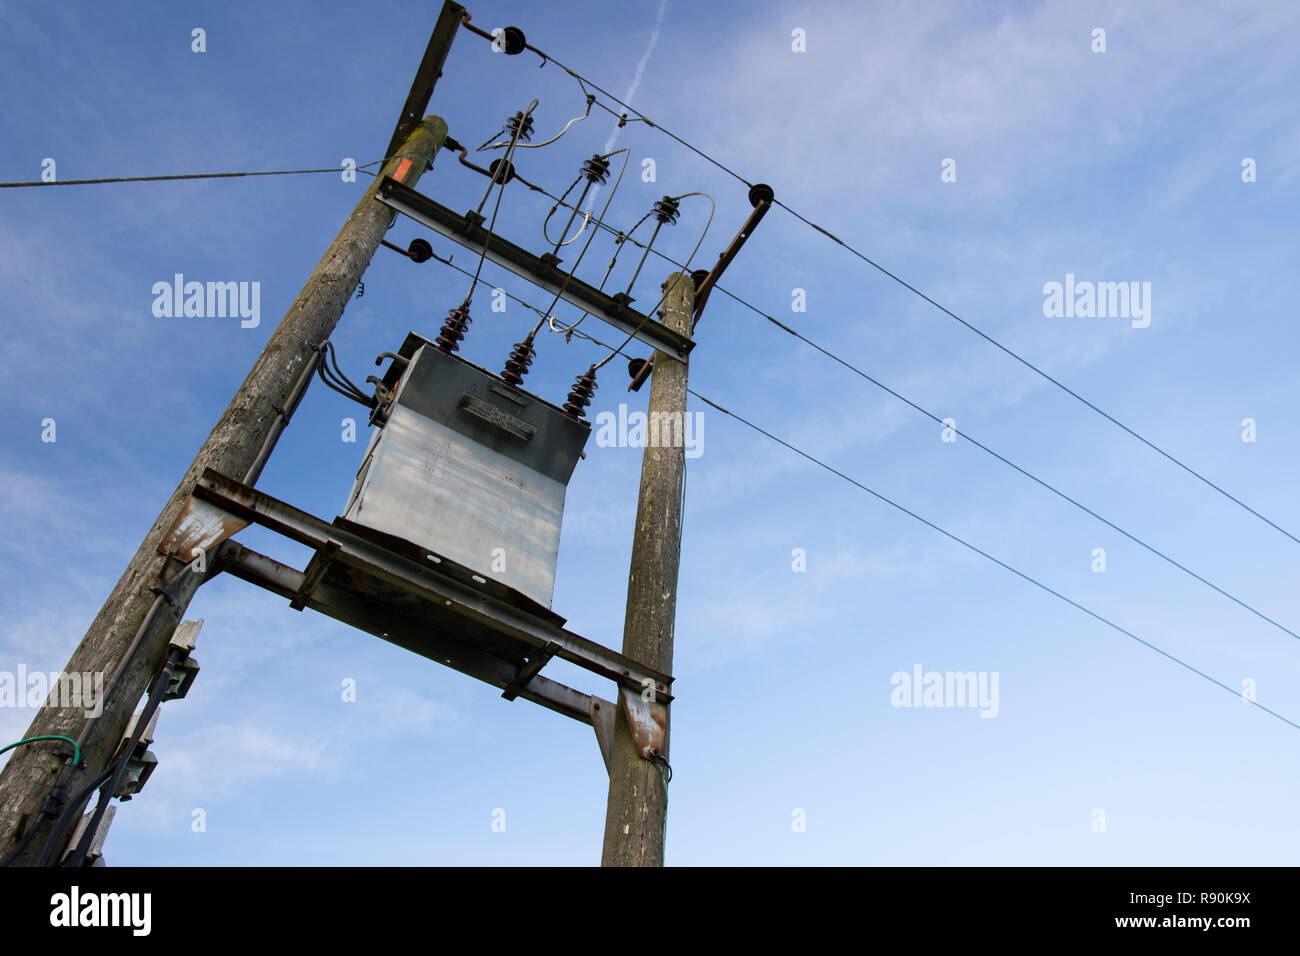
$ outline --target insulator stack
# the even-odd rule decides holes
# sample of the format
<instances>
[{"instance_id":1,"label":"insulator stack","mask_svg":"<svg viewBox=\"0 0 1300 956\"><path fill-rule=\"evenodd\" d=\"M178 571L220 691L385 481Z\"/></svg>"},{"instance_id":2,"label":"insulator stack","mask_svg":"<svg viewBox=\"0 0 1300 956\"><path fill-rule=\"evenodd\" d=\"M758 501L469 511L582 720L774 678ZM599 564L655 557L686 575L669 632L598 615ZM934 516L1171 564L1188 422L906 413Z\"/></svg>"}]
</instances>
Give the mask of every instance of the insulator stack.
<instances>
[{"instance_id":1,"label":"insulator stack","mask_svg":"<svg viewBox=\"0 0 1300 956\"><path fill-rule=\"evenodd\" d=\"M509 357L501 374L501 378L509 384L518 387L521 383L524 375L526 375L535 354L532 337L530 336L521 342L516 343Z\"/></svg>"},{"instance_id":2,"label":"insulator stack","mask_svg":"<svg viewBox=\"0 0 1300 956\"><path fill-rule=\"evenodd\" d=\"M679 214L679 200L669 196L665 196L654 204L653 213L658 222L662 224L675 224Z\"/></svg>"},{"instance_id":3,"label":"insulator stack","mask_svg":"<svg viewBox=\"0 0 1300 956\"><path fill-rule=\"evenodd\" d=\"M566 414L575 419L580 420L585 419L585 407L591 404L592 394L597 387L596 382L596 370L593 365L588 371L577 377L575 384L568 396L563 408Z\"/></svg>"},{"instance_id":4,"label":"insulator stack","mask_svg":"<svg viewBox=\"0 0 1300 956\"><path fill-rule=\"evenodd\" d=\"M516 113L506 121L503 132L513 137L517 136L517 140L526 142L530 141L534 128L531 114L525 115L522 111Z\"/></svg>"},{"instance_id":5,"label":"insulator stack","mask_svg":"<svg viewBox=\"0 0 1300 956\"><path fill-rule=\"evenodd\" d=\"M605 183L608 177L610 165L609 161L599 155L594 155L584 162L581 173L590 183Z\"/></svg>"},{"instance_id":6,"label":"insulator stack","mask_svg":"<svg viewBox=\"0 0 1300 956\"><path fill-rule=\"evenodd\" d=\"M452 309L435 342L435 346L441 351L448 354L458 351L460 342L464 339L467 329L471 322L468 303L459 307Z\"/></svg>"}]
</instances>

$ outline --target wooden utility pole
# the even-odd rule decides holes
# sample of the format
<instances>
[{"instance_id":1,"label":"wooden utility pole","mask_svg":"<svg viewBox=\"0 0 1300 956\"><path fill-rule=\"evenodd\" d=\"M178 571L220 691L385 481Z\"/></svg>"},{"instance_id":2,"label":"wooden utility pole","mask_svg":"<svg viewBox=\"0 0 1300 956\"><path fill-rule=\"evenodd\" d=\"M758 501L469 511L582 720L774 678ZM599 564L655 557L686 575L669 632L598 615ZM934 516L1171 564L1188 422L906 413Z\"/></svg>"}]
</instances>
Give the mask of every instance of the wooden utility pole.
<instances>
[{"instance_id":1,"label":"wooden utility pole","mask_svg":"<svg viewBox=\"0 0 1300 956\"><path fill-rule=\"evenodd\" d=\"M687 403L687 365L659 350L654 355L647 428L631 562L622 651L629 658L671 674L681 530ZM623 705L616 708L614 739L609 762L610 778L602 866L663 866L666 833L668 725L665 716L663 761L652 762L639 754ZM682 335L690 335L695 294L692 276L676 272L667 278L662 308L663 324Z\"/></svg>"},{"instance_id":2,"label":"wooden utility pole","mask_svg":"<svg viewBox=\"0 0 1300 956\"><path fill-rule=\"evenodd\" d=\"M62 735L80 739L84 768L72 770L54 741L26 745L15 752L0 777L0 857L10 854L33 825L42 828L14 861L17 865L37 863L51 827L49 816L38 816L51 793L60 792L65 800L100 775L114 755L135 706L166 655L168 642L203 574L185 572L182 561L157 553L160 538L172 525L199 475L209 468L240 481L253 483L317 362L316 345L329 338L392 220L393 212L373 197L384 175L411 186L431 164L448 131L444 120L430 115L414 126L350 215L191 464L69 662L66 673L103 673L106 688L115 682L99 717L86 726L83 708L51 706L52 697L38 713L24 737ZM461 8L450 3L444 42L431 74L436 77ZM58 863L73 827L67 826L48 860ZM173 582L167 596L153 590Z\"/></svg>"}]
</instances>

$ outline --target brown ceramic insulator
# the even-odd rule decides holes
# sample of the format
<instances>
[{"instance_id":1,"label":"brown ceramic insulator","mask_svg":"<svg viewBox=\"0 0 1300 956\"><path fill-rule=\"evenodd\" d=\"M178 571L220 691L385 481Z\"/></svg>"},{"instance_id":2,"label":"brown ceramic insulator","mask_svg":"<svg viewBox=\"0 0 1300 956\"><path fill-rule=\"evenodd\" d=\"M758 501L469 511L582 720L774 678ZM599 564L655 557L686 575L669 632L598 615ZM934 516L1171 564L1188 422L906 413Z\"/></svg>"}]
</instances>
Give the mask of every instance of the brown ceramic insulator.
<instances>
[{"instance_id":1,"label":"brown ceramic insulator","mask_svg":"<svg viewBox=\"0 0 1300 956\"><path fill-rule=\"evenodd\" d=\"M523 376L527 374L535 353L531 336L522 342L516 343L509 357L501 374L501 378L508 383L516 387L521 384Z\"/></svg>"},{"instance_id":2,"label":"brown ceramic insulator","mask_svg":"<svg viewBox=\"0 0 1300 956\"><path fill-rule=\"evenodd\" d=\"M460 342L464 339L468 326L472 322L467 304L451 310L435 342L436 348L448 354L458 351Z\"/></svg>"},{"instance_id":3,"label":"brown ceramic insulator","mask_svg":"<svg viewBox=\"0 0 1300 956\"><path fill-rule=\"evenodd\" d=\"M596 371L594 367L576 378L575 384L568 396L563 408L570 417L580 420L585 419L585 407L591 404L592 394L597 387L596 382Z\"/></svg>"}]
</instances>

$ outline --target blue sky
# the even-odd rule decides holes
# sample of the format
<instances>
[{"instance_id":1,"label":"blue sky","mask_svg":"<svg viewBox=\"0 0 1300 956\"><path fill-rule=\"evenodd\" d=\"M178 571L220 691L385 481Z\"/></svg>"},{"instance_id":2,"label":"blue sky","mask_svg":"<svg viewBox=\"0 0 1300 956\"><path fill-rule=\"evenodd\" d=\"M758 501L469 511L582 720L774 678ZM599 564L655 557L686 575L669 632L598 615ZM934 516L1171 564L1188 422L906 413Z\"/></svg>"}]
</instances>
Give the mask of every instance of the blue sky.
<instances>
[{"instance_id":1,"label":"blue sky","mask_svg":"<svg viewBox=\"0 0 1300 956\"><path fill-rule=\"evenodd\" d=\"M709 4L471 3L476 25L522 27L531 41L623 98L654 38L632 105L835 233L1298 535L1294 285L1300 142L1294 116L1300 12L1265 3ZM676 645L668 864L1282 864L1296 859L1297 732L693 399L704 416L703 454L689 464ZM14 190L0 194L3 413L0 670L61 668L176 482L365 185L331 175ZM154 778L117 816L104 851L110 864L594 864L600 857L607 779L590 729L397 649L232 579L207 584L187 616L204 618L196 687L159 717ZM397 20L338 3L4 4L0 180L35 180L50 157L60 178L337 166L381 157L439 8L432 2ZM1300 722L1300 645L1100 524L717 293L698 328L691 386L1231 686L1253 679L1259 703ZM722 284L1294 630L1296 545L778 208L771 211ZM553 606L580 635L619 647L641 452L592 444L570 484ZM576 82L530 54L508 59L462 32L429 108L473 147L536 96L537 142L584 110ZM333 339L354 379L413 330L432 337L469 282L436 262L419 266L381 249ZM260 481L260 488L328 520L341 511L365 445L341 441L341 420L362 410L315 383ZM654 130L635 122L617 133L631 160L608 220L625 229L663 195L707 190L718 205L697 264L710 265L749 212L743 186ZM151 286L180 272L195 280L260 282L262 322L153 316ZM1044 316L1044 286L1066 278L1151 283L1151 323ZM998 674L999 710L893 707L893 674L923 670ZM598 109L554 145L519 156L522 174L559 192L615 130ZM518 304L494 314L482 289L462 355L496 369L534 318ZM555 402L602 349L549 335L526 385ZM459 211L477 205L485 181L444 154L418 188ZM502 206L499 231L538 253L548 202L512 185ZM644 405L617 360L604 368L591 412ZM688 198L662 249L680 259L698 239L709 204ZM388 234L399 245L420 234L464 267L471 256L403 219ZM263 533L239 540L302 567L307 555ZM608 698L614 688L560 663L545 673ZM540 306L549 298L489 264L486 279ZM633 293L648 306L668 268L651 258ZM614 246L595 241L578 274L598 282ZM0 707L0 737L18 740L33 712ZM57 442L40 441L44 418L57 421ZM206 53L191 52L193 28L206 30Z\"/></svg>"}]
</instances>

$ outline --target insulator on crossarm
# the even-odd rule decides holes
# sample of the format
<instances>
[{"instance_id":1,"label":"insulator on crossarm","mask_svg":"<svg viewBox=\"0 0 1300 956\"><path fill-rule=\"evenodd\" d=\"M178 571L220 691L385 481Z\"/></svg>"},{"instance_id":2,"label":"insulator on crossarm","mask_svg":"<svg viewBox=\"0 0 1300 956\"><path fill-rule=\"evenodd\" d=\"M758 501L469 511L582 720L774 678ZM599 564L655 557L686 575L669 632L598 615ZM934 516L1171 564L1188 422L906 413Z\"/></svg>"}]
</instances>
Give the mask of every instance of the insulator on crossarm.
<instances>
[{"instance_id":1,"label":"insulator on crossarm","mask_svg":"<svg viewBox=\"0 0 1300 956\"><path fill-rule=\"evenodd\" d=\"M531 136L534 130L534 126L531 114L525 114L521 111L516 113L506 121L503 132L513 137L517 135L519 141L527 142L531 140Z\"/></svg>"},{"instance_id":2,"label":"insulator on crossarm","mask_svg":"<svg viewBox=\"0 0 1300 956\"><path fill-rule=\"evenodd\" d=\"M665 196L655 203L652 211L657 221L663 224L675 224L679 214L679 200L669 196Z\"/></svg>"},{"instance_id":3,"label":"insulator on crossarm","mask_svg":"<svg viewBox=\"0 0 1300 956\"><path fill-rule=\"evenodd\" d=\"M467 330L472 320L469 311L469 304L466 303L456 308L452 309L435 342L435 346L441 351L448 354L458 351L460 342L464 339Z\"/></svg>"},{"instance_id":4,"label":"insulator on crossarm","mask_svg":"<svg viewBox=\"0 0 1300 956\"><path fill-rule=\"evenodd\" d=\"M532 337L531 335L521 342L516 343L507 361L500 377L509 384L518 387L527 373L535 354Z\"/></svg>"},{"instance_id":5,"label":"insulator on crossarm","mask_svg":"<svg viewBox=\"0 0 1300 956\"><path fill-rule=\"evenodd\" d=\"M608 177L610 164L608 160L598 155L594 155L584 162L581 173L590 183L605 183Z\"/></svg>"},{"instance_id":6,"label":"insulator on crossarm","mask_svg":"<svg viewBox=\"0 0 1300 956\"><path fill-rule=\"evenodd\" d=\"M585 408L591 404L592 394L596 389L596 368L593 366L578 377L563 407L566 414L577 420L585 420Z\"/></svg>"}]
</instances>

